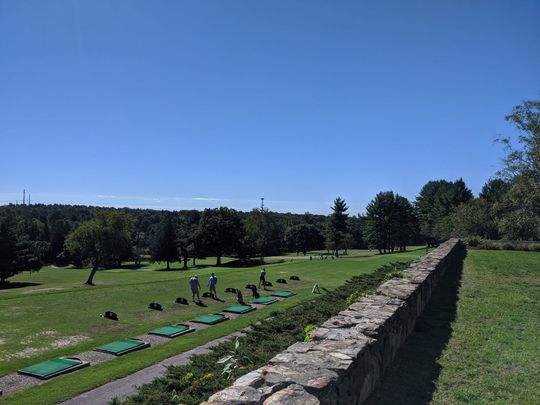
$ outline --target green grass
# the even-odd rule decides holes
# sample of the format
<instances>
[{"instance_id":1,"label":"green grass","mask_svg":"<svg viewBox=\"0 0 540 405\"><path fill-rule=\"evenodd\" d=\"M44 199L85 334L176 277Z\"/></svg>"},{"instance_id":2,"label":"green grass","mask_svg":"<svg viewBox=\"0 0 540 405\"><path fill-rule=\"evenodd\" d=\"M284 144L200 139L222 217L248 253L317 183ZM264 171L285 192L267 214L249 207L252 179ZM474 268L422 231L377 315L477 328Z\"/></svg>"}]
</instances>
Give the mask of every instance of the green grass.
<instances>
[{"instance_id":1,"label":"green grass","mask_svg":"<svg viewBox=\"0 0 540 405\"><path fill-rule=\"evenodd\" d=\"M476 251L469 251L469 257L466 261L457 310L457 318L453 325L453 334L440 359L442 370L432 402L438 404L459 403L484 404L490 403L507 404L540 404L540 343L538 339L540 328L540 254L536 253L504 251Z\"/></svg>"},{"instance_id":2,"label":"green grass","mask_svg":"<svg viewBox=\"0 0 540 405\"><path fill-rule=\"evenodd\" d=\"M260 268L218 268L212 267L187 271L155 271L163 266L147 265L140 269L117 269L100 271L95 277L96 287L83 286L89 270L44 268L40 273L18 275L11 280L15 283L38 283L30 286L0 290L0 324L10 326L0 329L0 376L54 357L73 355L119 339L138 336L158 327L187 321L201 315L217 312L236 302L234 295L221 293L222 303L206 299L207 308L174 304L176 296L189 297L188 280L196 271L204 284L213 270L219 277L219 292L226 287L243 287L247 283L257 281ZM90 367L70 375L58 377L46 384L25 390L5 399L25 403L49 403L68 398L78 393L128 374L162 359L192 348L210 340L230 333L268 316L271 311L282 311L312 297L311 288L315 282L324 288L335 288L353 275L370 272L391 261L411 259L425 253L423 249L405 253L383 256L368 256L361 253L334 260L301 260L267 266L267 278L272 281L295 274L302 279L287 286L298 294L267 309L260 309L230 321L173 340L163 345L127 355L110 362ZM109 321L98 315L106 310L118 312L120 322ZM146 308L152 300L164 305L164 311L153 311ZM54 347L69 341L73 343L62 347Z\"/></svg>"},{"instance_id":3,"label":"green grass","mask_svg":"<svg viewBox=\"0 0 540 405\"><path fill-rule=\"evenodd\" d=\"M452 404L540 404L540 379L538 330L540 332L540 253L533 252L469 250L464 266L456 268L446 274L418 322L414 331L400 350L398 357L387 372L381 385L368 401L368 405L421 403Z\"/></svg>"}]
</instances>

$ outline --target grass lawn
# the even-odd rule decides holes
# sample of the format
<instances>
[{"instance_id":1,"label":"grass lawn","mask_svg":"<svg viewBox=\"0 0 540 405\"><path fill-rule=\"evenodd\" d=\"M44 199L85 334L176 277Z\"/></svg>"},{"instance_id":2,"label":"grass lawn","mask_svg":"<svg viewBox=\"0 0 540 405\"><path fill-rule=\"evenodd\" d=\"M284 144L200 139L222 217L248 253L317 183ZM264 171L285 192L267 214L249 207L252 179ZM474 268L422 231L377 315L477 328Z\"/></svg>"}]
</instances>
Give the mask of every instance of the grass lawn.
<instances>
[{"instance_id":1,"label":"grass lawn","mask_svg":"<svg viewBox=\"0 0 540 405\"><path fill-rule=\"evenodd\" d=\"M208 308L175 304L174 299L179 296L190 297L187 280L195 273L199 274L203 286L213 270L219 277L218 292L228 287L241 287L250 282L257 282L260 267L248 268L200 268L187 271L158 271L163 265L146 265L139 269L126 268L100 271L95 278L96 287L83 286L89 270L45 268L39 273L18 275L11 280L20 287L0 290L0 324L6 326L0 329L0 375L4 375L40 361L63 355L73 355L116 339L136 336L160 326L189 320L197 316L218 311L234 303L236 298L231 294L221 293L222 303L208 299L204 300ZM384 256L374 255L366 251L358 251L339 259L315 260L296 260L267 266L267 279L274 283L274 289L293 289L298 294L278 304L243 315L238 318L174 340L163 345L132 354L64 376L58 377L44 385L31 388L3 399L21 403L49 403L61 400L154 363L162 359L197 346L209 340L235 331L269 315L273 311L282 311L312 297L311 288L315 282L323 288L335 288L353 275L369 272L389 262L415 258L425 253L425 248L408 252ZM301 281L282 286L274 282L278 277L288 279L292 274L300 276ZM109 321L98 316L106 310L113 310L119 314L120 322ZM153 301L161 303L165 311L159 312L147 309L147 304Z\"/></svg>"},{"instance_id":2,"label":"grass lawn","mask_svg":"<svg viewBox=\"0 0 540 405\"><path fill-rule=\"evenodd\" d=\"M533 252L469 250L463 269L448 273L420 319L414 332L402 348L396 361L390 369L378 390L370 399L369 404L395 404L418 403L451 404L540 404L540 368L538 359L540 354L538 336L540 329L540 253Z\"/></svg>"},{"instance_id":3,"label":"grass lawn","mask_svg":"<svg viewBox=\"0 0 540 405\"><path fill-rule=\"evenodd\" d=\"M453 326L454 332L440 359L442 371L437 382L433 402L438 404L465 403L540 404L540 342L538 338L540 330L540 254L535 252L494 251L471 250L466 261L457 310L457 319Z\"/></svg>"}]
</instances>

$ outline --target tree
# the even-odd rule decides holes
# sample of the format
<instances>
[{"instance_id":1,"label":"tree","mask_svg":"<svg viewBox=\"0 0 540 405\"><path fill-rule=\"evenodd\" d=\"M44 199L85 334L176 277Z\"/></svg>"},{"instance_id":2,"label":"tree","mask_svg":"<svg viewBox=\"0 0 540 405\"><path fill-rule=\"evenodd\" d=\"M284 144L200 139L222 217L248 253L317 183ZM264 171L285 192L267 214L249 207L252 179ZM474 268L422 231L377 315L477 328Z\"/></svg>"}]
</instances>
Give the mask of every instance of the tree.
<instances>
[{"instance_id":1,"label":"tree","mask_svg":"<svg viewBox=\"0 0 540 405\"><path fill-rule=\"evenodd\" d=\"M500 174L510 179L518 175L524 175L532 177L532 183L536 192L538 192L540 185L540 101L525 101L521 104L514 107L512 113L505 117L506 120L512 122L520 132L518 142L521 148L517 150L512 144L510 138L506 137L497 139L505 146L506 156L503 161L505 167L501 170Z\"/></svg>"},{"instance_id":2,"label":"tree","mask_svg":"<svg viewBox=\"0 0 540 405\"><path fill-rule=\"evenodd\" d=\"M18 238L15 230L16 224L13 216L8 215L4 218L0 217L0 285L5 283L7 279L23 271L38 271L41 267L41 263L39 259L32 250L29 241L25 238Z\"/></svg>"},{"instance_id":3,"label":"tree","mask_svg":"<svg viewBox=\"0 0 540 405\"><path fill-rule=\"evenodd\" d=\"M233 209L223 207L216 209L205 209L202 214L198 229L198 233L201 243L201 248L215 256L216 256L216 266L221 265L221 259L224 254L232 253L238 250L240 242L244 235L244 228L238 212Z\"/></svg>"},{"instance_id":4,"label":"tree","mask_svg":"<svg viewBox=\"0 0 540 405\"><path fill-rule=\"evenodd\" d=\"M65 250L71 255L75 254L80 256L82 260L91 264L92 269L85 284L89 285L93 285L93 279L99 267L109 265L114 262L127 257L132 245L131 240L132 231L131 233L132 224L130 216L122 211L100 211L95 218L82 223L67 237L65 244Z\"/></svg>"},{"instance_id":5,"label":"tree","mask_svg":"<svg viewBox=\"0 0 540 405\"><path fill-rule=\"evenodd\" d=\"M200 218L200 213L194 210L193 211L189 211L181 215L178 221L177 234L177 245L181 256L183 260L183 268L187 269L188 265L187 264L189 257L193 257L194 261L198 254L198 250L199 240L197 231Z\"/></svg>"},{"instance_id":6,"label":"tree","mask_svg":"<svg viewBox=\"0 0 540 405\"><path fill-rule=\"evenodd\" d=\"M450 182L445 180L429 181L422 189L416 200L415 205L418 212L420 223L420 231L426 238L440 241L449 237L451 232L449 228L449 215L461 204L470 201L473 197L472 193L466 186L463 180L460 179L454 182Z\"/></svg>"},{"instance_id":7,"label":"tree","mask_svg":"<svg viewBox=\"0 0 540 405\"><path fill-rule=\"evenodd\" d=\"M176 261L179 259L176 236L175 226L173 223L172 214L166 214L161 223L157 233L154 238L152 248L152 261L165 261L167 266L167 270L170 270L170 261Z\"/></svg>"},{"instance_id":8,"label":"tree","mask_svg":"<svg viewBox=\"0 0 540 405\"><path fill-rule=\"evenodd\" d=\"M315 225L306 223L302 223L287 227L285 234L285 239L287 246L290 250L298 253L302 252L305 257L307 251L322 248L324 241L324 237Z\"/></svg>"},{"instance_id":9,"label":"tree","mask_svg":"<svg viewBox=\"0 0 540 405\"><path fill-rule=\"evenodd\" d=\"M251 245L260 258L261 263L264 263L264 257L270 254L277 254L281 252L281 246L282 234L281 229L274 217L273 213L269 212L267 208L255 208L249 213L245 219L245 227L247 239L247 243Z\"/></svg>"},{"instance_id":10,"label":"tree","mask_svg":"<svg viewBox=\"0 0 540 405\"><path fill-rule=\"evenodd\" d=\"M521 174L514 177L511 188L504 196L501 202L494 205L494 210L495 214L498 219L498 228L500 235L504 238L515 240L536 240L540 239L540 192L535 192L534 179L526 174Z\"/></svg>"},{"instance_id":11,"label":"tree","mask_svg":"<svg viewBox=\"0 0 540 405\"><path fill-rule=\"evenodd\" d=\"M332 208L333 213L330 215L327 228L327 237L329 245L335 250L336 257L339 257L339 250L343 243L346 233L347 235L348 228L347 224L348 216L347 212L348 208L345 201L339 197L334 200L334 205Z\"/></svg>"},{"instance_id":12,"label":"tree","mask_svg":"<svg viewBox=\"0 0 540 405\"><path fill-rule=\"evenodd\" d=\"M461 237L478 236L482 238L493 239L498 238L497 225L492 210L492 205L486 198L478 198L458 206L451 217L451 223L453 227L453 235Z\"/></svg>"},{"instance_id":13,"label":"tree","mask_svg":"<svg viewBox=\"0 0 540 405\"><path fill-rule=\"evenodd\" d=\"M507 193L511 186L511 183L503 179L499 178L494 178L487 181L482 188L479 197L491 204L502 201L503 197Z\"/></svg>"},{"instance_id":14,"label":"tree","mask_svg":"<svg viewBox=\"0 0 540 405\"><path fill-rule=\"evenodd\" d=\"M395 243L400 251L405 251L407 246L418 231L418 221L413 206L407 198L396 194L394 201L394 208L392 212L392 222L393 232L392 232Z\"/></svg>"},{"instance_id":15,"label":"tree","mask_svg":"<svg viewBox=\"0 0 540 405\"><path fill-rule=\"evenodd\" d=\"M370 247L375 248L381 253L387 253L393 250L395 245L393 240L394 232L392 224L394 212L395 197L392 191L378 193L366 208L366 238Z\"/></svg>"},{"instance_id":16,"label":"tree","mask_svg":"<svg viewBox=\"0 0 540 405\"><path fill-rule=\"evenodd\" d=\"M540 101L526 101L514 108L511 114L505 117L506 120L512 122L520 133L518 137L519 148L514 147L509 138L502 138L498 140L505 146L506 155L503 161L505 167L498 173L510 182L510 188L499 202L494 205L494 210L497 214L500 235L506 238L513 239L531 240L540 238Z\"/></svg>"}]
</instances>

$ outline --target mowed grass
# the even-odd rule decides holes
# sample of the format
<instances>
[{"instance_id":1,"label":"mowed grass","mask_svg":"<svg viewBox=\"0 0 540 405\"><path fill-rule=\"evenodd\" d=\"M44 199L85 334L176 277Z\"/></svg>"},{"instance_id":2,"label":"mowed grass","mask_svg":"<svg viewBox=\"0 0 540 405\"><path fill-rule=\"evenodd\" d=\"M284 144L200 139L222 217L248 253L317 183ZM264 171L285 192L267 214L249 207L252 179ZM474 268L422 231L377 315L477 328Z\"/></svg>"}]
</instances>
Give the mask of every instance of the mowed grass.
<instances>
[{"instance_id":1,"label":"mowed grass","mask_svg":"<svg viewBox=\"0 0 540 405\"><path fill-rule=\"evenodd\" d=\"M440 359L441 373L436 383L436 389L432 402L436 404L456 404L460 403L481 404L493 403L504 404L540 404L540 343L538 338L540 330L540 254L536 252L470 250L466 260L457 309L457 318L453 325L453 333Z\"/></svg>"},{"instance_id":2,"label":"mowed grass","mask_svg":"<svg viewBox=\"0 0 540 405\"><path fill-rule=\"evenodd\" d=\"M198 274L204 291L209 274L213 271L219 276L218 292L228 287L244 287L246 283L257 283L260 267L248 268L222 268L212 267L193 269L186 271L159 271L164 266L155 264L136 269L127 268L101 271L95 277L96 287L83 286L89 270L44 268L40 273L19 275L11 280L23 287L0 290L0 368L0 375L4 375L40 361L63 355L73 355L116 339L141 335L157 327L189 320L197 316L218 311L236 302L232 294L221 293L223 303L209 299L203 300L209 307L186 306L173 303L177 296L191 297L187 282L193 274ZM322 288L334 289L353 275L369 272L392 261L409 260L424 254L426 249L417 249L404 253L382 256L362 251L334 260L295 260L267 266L267 279L275 284L273 289L291 289L299 294L284 301L187 336L175 339L168 343L64 376L58 377L44 385L28 389L5 399L21 403L49 403L68 398L78 393L128 374L153 363L244 327L255 321L269 316L272 311L282 311L312 297L311 288L315 282ZM118 323L98 316L106 310L116 311L121 319ZM277 278L287 278L294 274L302 279L283 286L275 283ZM147 309L147 304L154 301L161 303L165 309L161 312ZM245 298L249 297L248 291L244 290ZM33 283L25 286L21 283Z\"/></svg>"},{"instance_id":3,"label":"mowed grass","mask_svg":"<svg viewBox=\"0 0 540 405\"><path fill-rule=\"evenodd\" d=\"M540 404L540 377L538 336L540 328L540 252L469 250L463 265L457 265L446 273L418 321L413 332L401 348L396 359L387 372L381 384L369 400L368 405L392 404L397 405L404 404Z\"/></svg>"}]
</instances>

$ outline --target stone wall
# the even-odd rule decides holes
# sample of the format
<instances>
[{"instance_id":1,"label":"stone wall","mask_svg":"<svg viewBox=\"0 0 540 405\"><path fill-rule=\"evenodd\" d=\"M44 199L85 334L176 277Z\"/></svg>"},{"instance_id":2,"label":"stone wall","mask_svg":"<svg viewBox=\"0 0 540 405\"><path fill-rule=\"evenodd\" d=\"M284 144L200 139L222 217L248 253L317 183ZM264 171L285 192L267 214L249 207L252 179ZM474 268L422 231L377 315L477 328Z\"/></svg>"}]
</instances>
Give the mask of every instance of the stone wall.
<instances>
[{"instance_id":1,"label":"stone wall","mask_svg":"<svg viewBox=\"0 0 540 405\"><path fill-rule=\"evenodd\" d=\"M414 263L403 271L403 278L394 278L381 285L375 294L363 298L324 323L312 333L312 343L298 342L270 360L269 364L245 375L235 381L233 385L213 395L205 404L209 405L260 404L269 405L302 404L362 404L374 390L385 370L395 357L400 347L413 329L417 319L422 312L437 284L448 267L463 259L464 245L457 239L451 239Z\"/></svg>"}]
</instances>

